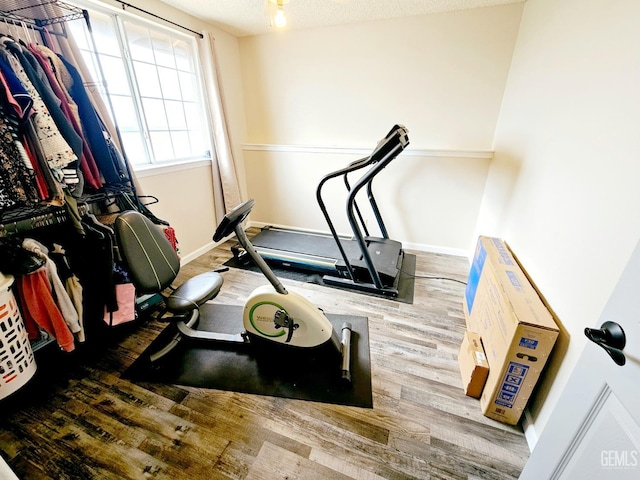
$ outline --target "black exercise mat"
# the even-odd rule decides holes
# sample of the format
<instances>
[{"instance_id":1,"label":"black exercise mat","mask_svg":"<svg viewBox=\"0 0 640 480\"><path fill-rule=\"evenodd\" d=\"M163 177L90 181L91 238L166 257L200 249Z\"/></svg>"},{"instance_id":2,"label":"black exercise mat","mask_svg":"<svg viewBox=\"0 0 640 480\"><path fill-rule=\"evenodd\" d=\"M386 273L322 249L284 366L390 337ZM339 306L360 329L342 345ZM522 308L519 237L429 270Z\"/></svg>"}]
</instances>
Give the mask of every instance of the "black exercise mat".
<instances>
[{"instance_id":1,"label":"black exercise mat","mask_svg":"<svg viewBox=\"0 0 640 480\"><path fill-rule=\"evenodd\" d=\"M373 407L371 385L368 326L368 317L326 314L336 330L340 333L343 322L351 322L353 328L351 342L351 361L352 383L346 386L340 379L340 365L327 366L320 359L312 358L302 362L283 355L255 352L252 345L239 345L226 347L216 344L185 339L170 353L152 365L149 360L149 352L154 352L164 346L176 330L175 325L170 324L133 364L124 373L122 377L136 381L175 384L297 399L368 408ZM198 329L229 333L237 333L242 330L242 307L209 303L201 307L202 318Z\"/></svg>"},{"instance_id":2,"label":"black exercise mat","mask_svg":"<svg viewBox=\"0 0 640 480\"><path fill-rule=\"evenodd\" d=\"M398 297L391 297L386 295L362 291L337 285L331 285L324 282L321 274L297 270L285 269L270 265L277 277L325 286L331 288L336 288L381 298L395 300L402 303L413 304L414 296L415 275L416 265L416 255L405 253L398 283ZM238 261L234 256L224 264L224 266L259 272L258 267L251 261L245 263Z\"/></svg>"}]
</instances>

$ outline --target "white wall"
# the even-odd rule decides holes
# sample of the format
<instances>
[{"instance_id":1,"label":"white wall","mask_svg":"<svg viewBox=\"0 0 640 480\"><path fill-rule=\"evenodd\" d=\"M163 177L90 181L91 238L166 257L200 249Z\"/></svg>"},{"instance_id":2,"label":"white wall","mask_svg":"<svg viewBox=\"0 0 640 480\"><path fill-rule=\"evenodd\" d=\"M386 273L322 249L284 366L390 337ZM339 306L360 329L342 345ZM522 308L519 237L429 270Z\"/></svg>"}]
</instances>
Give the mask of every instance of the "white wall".
<instances>
[{"instance_id":1,"label":"white wall","mask_svg":"<svg viewBox=\"0 0 640 480\"><path fill-rule=\"evenodd\" d=\"M477 232L502 236L510 245L558 316L565 330L545 381L531 406L536 433L540 433L586 341L582 332L585 326L599 325L599 316L640 235L640 160L640 136L637 131L640 120L640 31L640 3L635 0L528 0L525 7L494 140L495 155L488 177ZM610 361L603 352L603 362Z\"/></svg>"},{"instance_id":2,"label":"white wall","mask_svg":"<svg viewBox=\"0 0 640 480\"><path fill-rule=\"evenodd\" d=\"M240 45L248 139L244 153L248 194L257 200L252 221L326 230L315 201L315 185L320 176L359 157L349 152L350 146L370 151L396 122L408 126L413 156L403 154L380 175L375 190L392 238L420 247L463 252L469 250L489 164L488 158L523 5L520 4L349 25L240 38ZM335 152L274 148L290 145L308 147L338 147ZM460 151L478 151L476 158L464 158ZM430 149L457 151L434 157ZM253 149L254 144L275 147L266 152ZM344 217L340 199L337 216Z\"/></svg>"}]
</instances>

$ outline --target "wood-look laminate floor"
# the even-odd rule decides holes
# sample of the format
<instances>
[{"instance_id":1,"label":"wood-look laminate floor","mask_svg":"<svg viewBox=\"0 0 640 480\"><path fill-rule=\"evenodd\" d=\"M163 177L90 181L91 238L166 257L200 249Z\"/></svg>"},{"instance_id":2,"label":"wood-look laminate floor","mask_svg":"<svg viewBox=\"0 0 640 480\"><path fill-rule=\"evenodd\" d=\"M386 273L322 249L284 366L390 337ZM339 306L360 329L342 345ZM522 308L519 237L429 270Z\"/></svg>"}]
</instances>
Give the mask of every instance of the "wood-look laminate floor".
<instances>
[{"instance_id":1,"label":"wood-look laminate floor","mask_svg":"<svg viewBox=\"0 0 640 480\"><path fill-rule=\"evenodd\" d=\"M530 453L521 429L496 422L481 415L478 401L463 395L456 357L465 326L462 308L463 284L445 280L417 279L413 305L315 285L286 281L285 285L303 294L327 312L367 316L369 321L374 409L366 409L171 385L133 384L120 376L165 326L153 320L129 329L104 333L104 345L81 349L72 355L44 350L37 355L39 376L24 389L0 403L0 453L21 479L359 479L517 479ZM414 252L417 256L417 274L466 280L469 266L467 258ZM217 300L227 304L241 305L248 292L266 282L260 274L233 269L225 274L225 284ZM179 279L219 266L230 258L230 241L184 266Z\"/></svg>"}]
</instances>

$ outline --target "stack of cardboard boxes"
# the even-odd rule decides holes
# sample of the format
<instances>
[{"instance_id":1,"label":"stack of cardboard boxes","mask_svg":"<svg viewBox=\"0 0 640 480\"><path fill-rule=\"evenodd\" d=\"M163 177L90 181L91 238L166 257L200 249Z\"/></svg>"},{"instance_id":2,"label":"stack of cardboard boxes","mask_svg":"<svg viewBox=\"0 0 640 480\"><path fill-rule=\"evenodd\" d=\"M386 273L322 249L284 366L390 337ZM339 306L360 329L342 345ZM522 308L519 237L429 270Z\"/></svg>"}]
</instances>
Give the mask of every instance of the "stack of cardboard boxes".
<instances>
[{"instance_id":1,"label":"stack of cardboard boxes","mask_svg":"<svg viewBox=\"0 0 640 480\"><path fill-rule=\"evenodd\" d=\"M481 236L478 241L463 301L467 327L467 331L459 353L460 370L466 394L479 399L483 414L496 420L513 425L518 423L556 341L559 330L550 312L505 243L497 238Z\"/></svg>"}]
</instances>

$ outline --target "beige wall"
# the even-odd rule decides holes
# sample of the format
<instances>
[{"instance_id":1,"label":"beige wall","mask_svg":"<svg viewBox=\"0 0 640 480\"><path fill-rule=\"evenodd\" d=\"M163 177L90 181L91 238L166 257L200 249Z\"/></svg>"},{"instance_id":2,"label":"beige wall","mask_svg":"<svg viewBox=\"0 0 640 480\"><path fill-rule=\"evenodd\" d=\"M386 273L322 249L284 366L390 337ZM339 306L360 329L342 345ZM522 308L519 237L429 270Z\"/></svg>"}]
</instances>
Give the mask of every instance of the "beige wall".
<instances>
[{"instance_id":1,"label":"beige wall","mask_svg":"<svg viewBox=\"0 0 640 480\"><path fill-rule=\"evenodd\" d=\"M213 213L212 204L212 178L209 164L192 168L177 170L170 173L158 173L148 172L139 180L145 193L155 196L159 199L159 203L148 206L153 213L170 222L176 233L180 246L181 257L189 256L192 252L197 252L212 241L212 237L216 224ZM148 201L143 199L144 204Z\"/></svg>"},{"instance_id":2,"label":"beige wall","mask_svg":"<svg viewBox=\"0 0 640 480\"><path fill-rule=\"evenodd\" d=\"M491 145L521 14L522 4L349 25L240 38L240 46L248 143L274 147L266 152L245 148L247 192L258 201L252 221L313 229L326 229L314 199L315 185L320 176L357 158L348 149L354 147L370 151L396 122L409 128L411 156L403 154L379 176L376 193L392 237L416 248L441 249L459 253L469 250L488 168ZM475 158L459 158L466 149L480 152ZM344 152L325 153L325 147L345 148ZM301 153L291 146L313 147ZM443 156L433 155L431 149L444 150ZM339 200L337 218L344 217Z\"/></svg>"},{"instance_id":3,"label":"beige wall","mask_svg":"<svg viewBox=\"0 0 640 480\"><path fill-rule=\"evenodd\" d=\"M640 3L635 0L590 0L527 0L494 141L495 159L491 164L477 232L501 235L507 240L559 317L566 331L545 381L531 408L537 434L542 430L586 342L583 327L599 325L599 316L640 235L640 161L640 136L637 131L640 120L640 55L636 46L640 40L637 20L640 16ZM603 362L610 361L603 351Z\"/></svg>"},{"instance_id":4,"label":"beige wall","mask_svg":"<svg viewBox=\"0 0 640 480\"><path fill-rule=\"evenodd\" d=\"M489 155L470 157L441 156L427 151L406 151L379 174L372 187L391 238L402 240L405 248L434 251L466 256L469 239L473 234L490 161ZM316 231L329 231L316 200L316 186L326 173L336 170L368 154L368 149L356 154L347 149L334 149L318 151L289 148L283 151L244 150L248 193L258 201L252 213L253 223L260 225L289 226ZM347 235L351 232L345 213L346 191L342 179L338 177L323 188L323 197L338 232ZM369 208L361 208L372 235L380 235L375 218ZM367 205L364 189L358 198L360 205Z\"/></svg>"},{"instance_id":5,"label":"beige wall","mask_svg":"<svg viewBox=\"0 0 640 480\"><path fill-rule=\"evenodd\" d=\"M315 184L322 174L367 154L395 122L409 127L410 151L405 153L382 173L376 183L376 193L392 237L413 248L464 254L469 248L489 166L491 142L523 5L495 7L346 26L287 32L238 39L160 2L145 0L136 5L196 30L209 29L215 37L230 136L244 195L257 198L253 222L326 230L314 197ZM210 246L211 235L203 225L215 226L212 191L206 167L177 174L139 175L144 192L158 197L160 202L150 207L155 214L170 221L178 233L183 255L190 259ZM295 149L281 152L242 150L242 144L291 145L348 147L330 155L312 149L301 156ZM341 191L337 189L334 202L339 229L345 230ZM194 226L188 213L197 207L200 226ZM101 0L104 4L119 6L116 1ZM359 152L354 158L353 147Z\"/></svg>"}]
</instances>

